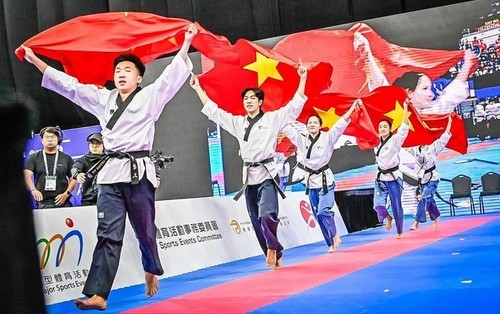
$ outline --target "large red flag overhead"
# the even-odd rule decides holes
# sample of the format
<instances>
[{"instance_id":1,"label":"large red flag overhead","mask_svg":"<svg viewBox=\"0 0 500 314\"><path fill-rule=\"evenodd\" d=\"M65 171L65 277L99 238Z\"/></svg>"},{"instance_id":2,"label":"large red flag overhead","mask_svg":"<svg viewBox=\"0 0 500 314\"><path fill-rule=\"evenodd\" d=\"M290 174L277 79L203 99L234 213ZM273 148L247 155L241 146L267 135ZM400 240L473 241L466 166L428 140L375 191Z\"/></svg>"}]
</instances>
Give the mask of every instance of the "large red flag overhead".
<instances>
[{"instance_id":1,"label":"large red flag overhead","mask_svg":"<svg viewBox=\"0 0 500 314\"><path fill-rule=\"evenodd\" d=\"M264 91L265 95L263 110L268 111L274 110L283 106L292 98L298 86L299 78L297 71L297 63L269 49L246 40L240 39L233 47L233 51L239 55L237 64L232 60L228 62L219 62L213 69L199 77L201 84L211 99L219 105L221 109L236 114L244 115L246 112L242 104L241 93L246 87L259 87ZM328 88L332 67L326 63L317 63L309 70L306 85L306 95L315 95Z\"/></svg>"},{"instance_id":2,"label":"large red flag overhead","mask_svg":"<svg viewBox=\"0 0 500 314\"><path fill-rule=\"evenodd\" d=\"M360 55L360 51L355 51L354 44L355 33L359 33L366 37L369 43L376 63L390 83L408 71L422 72L433 80L443 75L465 55L463 51L453 51L422 49L401 47L386 41L367 25L362 23L357 23L348 30L313 30L289 35L275 45L274 50L294 60L301 58L305 61L314 61L327 62L333 65L332 83L327 92L340 93L360 97L369 94L368 82L370 74L365 56Z\"/></svg>"},{"instance_id":3,"label":"large red flag overhead","mask_svg":"<svg viewBox=\"0 0 500 314\"><path fill-rule=\"evenodd\" d=\"M184 19L168 18L148 13L128 12L111 12L82 16L69 20L46 30L25 41L23 45L30 47L36 53L60 62L67 73L77 78L81 83L91 83L104 85L107 81L113 79L113 61L121 53L132 53L136 55L145 63L149 62L163 55L178 50L184 39L184 33L190 22ZM24 50L18 49L15 53L20 60L24 57Z\"/></svg>"}]
</instances>

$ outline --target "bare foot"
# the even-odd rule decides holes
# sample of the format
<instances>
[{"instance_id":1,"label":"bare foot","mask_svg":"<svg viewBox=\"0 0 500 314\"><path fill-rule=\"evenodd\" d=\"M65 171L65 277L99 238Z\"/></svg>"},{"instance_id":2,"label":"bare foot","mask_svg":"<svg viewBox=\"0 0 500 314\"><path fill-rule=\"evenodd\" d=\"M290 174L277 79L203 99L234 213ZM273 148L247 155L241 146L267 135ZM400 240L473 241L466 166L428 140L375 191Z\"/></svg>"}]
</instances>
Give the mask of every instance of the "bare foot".
<instances>
[{"instance_id":1,"label":"bare foot","mask_svg":"<svg viewBox=\"0 0 500 314\"><path fill-rule=\"evenodd\" d=\"M76 307L81 310L99 310L101 311L106 310L107 306L106 300L102 297L97 295L93 295L91 298L87 299L76 299L75 302Z\"/></svg>"},{"instance_id":2,"label":"bare foot","mask_svg":"<svg viewBox=\"0 0 500 314\"><path fill-rule=\"evenodd\" d=\"M335 245L332 245L329 249L327 253L331 253L335 252L336 248Z\"/></svg>"},{"instance_id":3,"label":"bare foot","mask_svg":"<svg viewBox=\"0 0 500 314\"><path fill-rule=\"evenodd\" d=\"M157 277L156 275L150 273L146 273L145 276L146 290L146 294L148 298L150 298L154 296L157 292L159 290L159 286L158 282Z\"/></svg>"},{"instance_id":4,"label":"bare foot","mask_svg":"<svg viewBox=\"0 0 500 314\"><path fill-rule=\"evenodd\" d=\"M279 259L278 259L273 267L274 270L278 270L282 268L283 267L282 264L282 258L281 258Z\"/></svg>"},{"instance_id":5,"label":"bare foot","mask_svg":"<svg viewBox=\"0 0 500 314\"><path fill-rule=\"evenodd\" d=\"M419 225L419 223L420 222L416 221L414 223L410 228L410 230L414 230L418 229Z\"/></svg>"},{"instance_id":6,"label":"bare foot","mask_svg":"<svg viewBox=\"0 0 500 314\"><path fill-rule=\"evenodd\" d=\"M391 215L388 215L387 218L387 222L385 226L386 230L389 231L390 231L392 227L392 223L393 219Z\"/></svg>"},{"instance_id":7,"label":"bare foot","mask_svg":"<svg viewBox=\"0 0 500 314\"><path fill-rule=\"evenodd\" d=\"M342 242L340 237L337 233L336 236L334 238L334 244L335 248L338 248Z\"/></svg>"},{"instance_id":8,"label":"bare foot","mask_svg":"<svg viewBox=\"0 0 500 314\"><path fill-rule=\"evenodd\" d=\"M405 237L404 233L400 233L399 235L398 233L397 239L401 239L405 238Z\"/></svg>"},{"instance_id":9,"label":"bare foot","mask_svg":"<svg viewBox=\"0 0 500 314\"><path fill-rule=\"evenodd\" d=\"M435 219L434 222L434 229L438 229L439 221L439 217Z\"/></svg>"},{"instance_id":10,"label":"bare foot","mask_svg":"<svg viewBox=\"0 0 500 314\"><path fill-rule=\"evenodd\" d=\"M268 249L266 259L266 265L269 267L275 267L275 266L277 262L276 254L276 250L270 249Z\"/></svg>"}]
</instances>

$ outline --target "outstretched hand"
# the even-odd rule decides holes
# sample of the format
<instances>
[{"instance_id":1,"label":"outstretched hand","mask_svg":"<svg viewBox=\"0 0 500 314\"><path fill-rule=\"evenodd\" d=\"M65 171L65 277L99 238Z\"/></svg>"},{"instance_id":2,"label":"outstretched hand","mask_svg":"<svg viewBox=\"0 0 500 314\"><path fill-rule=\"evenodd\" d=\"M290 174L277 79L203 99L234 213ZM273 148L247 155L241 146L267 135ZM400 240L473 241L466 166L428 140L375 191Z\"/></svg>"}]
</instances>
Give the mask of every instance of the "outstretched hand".
<instances>
[{"instance_id":1,"label":"outstretched hand","mask_svg":"<svg viewBox=\"0 0 500 314\"><path fill-rule=\"evenodd\" d=\"M200 88L199 80L193 72L191 75L190 81L189 83L191 87L195 90L198 90L196 89Z\"/></svg>"},{"instance_id":2,"label":"outstretched hand","mask_svg":"<svg viewBox=\"0 0 500 314\"><path fill-rule=\"evenodd\" d=\"M35 60L36 56L31 48L30 48L26 46L22 45L17 49L21 49L24 50L24 59L29 62L33 64L33 63Z\"/></svg>"},{"instance_id":3,"label":"outstretched hand","mask_svg":"<svg viewBox=\"0 0 500 314\"><path fill-rule=\"evenodd\" d=\"M299 61L299 66L297 71L300 78L303 79L307 78L307 74L308 70L307 67L306 67L302 64L302 60L300 58Z\"/></svg>"},{"instance_id":4,"label":"outstretched hand","mask_svg":"<svg viewBox=\"0 0 500 314\"><path fill-rule=\"evenodd\" d=\"M196 35L198 33L198 29L196 27L192 22L188 27L188 28L185 34L185 40L191 43L193 39Z\"/></svg>"},{"instance_id":5,"label":"outstretched hand","mask_svg":"<svg viewBox=\"0 0 500 314\"><path fill-rule=\"evenodd\" d=\"M353 47L355 51L359 51L361 52L365 51L367 52L371 52L371 50L369 42L367 38L359 32L355 32L354 34L353 43Z\"/></svg>"}]
</instances>

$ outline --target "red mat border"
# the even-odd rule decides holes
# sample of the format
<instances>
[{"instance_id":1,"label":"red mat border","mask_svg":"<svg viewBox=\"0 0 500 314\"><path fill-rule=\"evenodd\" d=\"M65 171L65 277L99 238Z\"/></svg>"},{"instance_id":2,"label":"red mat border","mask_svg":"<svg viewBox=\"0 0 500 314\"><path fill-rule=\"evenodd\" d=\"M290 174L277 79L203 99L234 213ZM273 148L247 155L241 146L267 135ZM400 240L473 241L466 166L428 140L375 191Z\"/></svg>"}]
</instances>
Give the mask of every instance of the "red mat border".
<instances>
[{"instance_id":1,"label":"red mat border","mask_svg":"<svg viewBox=\"0 0 500 314\"><path fill-rule=\"evenodd\" d=\"M278 271L270 271L250 276L162 301L153 304L122 312L126 314L160 314L185 312L194 313L245 313L259 308L323 284L349 274L433 243L440 240L477 227L496 219L500 219L499 216L457 218L442 223L437 231L430 227L423 228L413 232L407 233L405 239L399 240L394 237L380 240L363 245L342 250L332 254L328 254L295 264L289 265Z\"/></svg>"}]
</instances>

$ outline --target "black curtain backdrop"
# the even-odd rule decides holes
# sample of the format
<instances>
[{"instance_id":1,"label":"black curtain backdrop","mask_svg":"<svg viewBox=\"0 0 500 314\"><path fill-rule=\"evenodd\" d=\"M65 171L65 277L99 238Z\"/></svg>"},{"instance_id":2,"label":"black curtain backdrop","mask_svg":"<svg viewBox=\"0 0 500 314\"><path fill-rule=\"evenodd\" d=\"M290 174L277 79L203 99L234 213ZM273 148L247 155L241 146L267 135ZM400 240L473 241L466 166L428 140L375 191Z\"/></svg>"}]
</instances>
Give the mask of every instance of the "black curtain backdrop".
<instances>
[{"instance_id":1,"label":"black curtain backdrop","mask_svg":"<svg viewBox=\"0 0 500 314\"><path fill-rule=\"evenodd\" d=\"M2 0L0 6L0 70L1 84L26 93L36 100L41 109L40 121L35 126L35 131L47 125L58 124L64 129L97 124L95 118L74 106L68 106L69 102L54 94L43 90L40 86L41 75L32 66L18 60L13 52L22 42L48 28L78 16L97 13L120 11L137 11L197 21L212 32L226 36L233 42L240 38L255 40L273 37L296 32L325 27L449 4L464 2L457 0L390 0L382 1L360 0L311 0L307 1L291 0L219 0L215 1L201 0L84 0Z\"/></svg>"}]
</instances>

